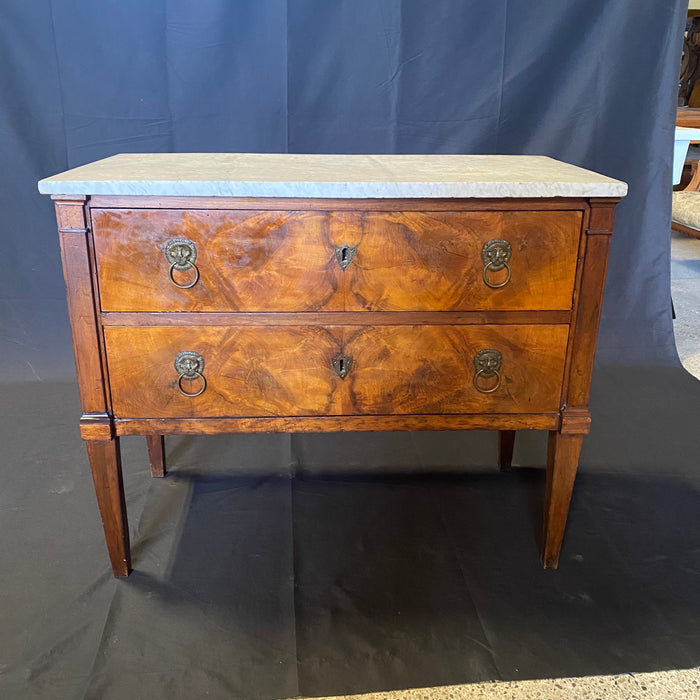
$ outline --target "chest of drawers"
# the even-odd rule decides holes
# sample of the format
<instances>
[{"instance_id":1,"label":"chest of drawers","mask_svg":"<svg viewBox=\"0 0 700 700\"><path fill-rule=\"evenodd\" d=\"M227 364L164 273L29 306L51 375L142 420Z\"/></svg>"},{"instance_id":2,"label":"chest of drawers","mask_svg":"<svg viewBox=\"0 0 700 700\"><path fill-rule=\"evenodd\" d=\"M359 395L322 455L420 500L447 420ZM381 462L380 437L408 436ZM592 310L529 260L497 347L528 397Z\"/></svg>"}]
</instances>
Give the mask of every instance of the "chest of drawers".
<instances>
[{"instance_id":1,"label":"chest of drawers","mask_svg":"<svg viewBox=\"0 0 700 700\"><path fill-rule=\"evenodd\" d=\"M591 424L587 405L614 208L627 188L623 183L546 158L507 156L332 156L162 154L117 156L43 180L39 189L55 198L82 407L81 433L86 442L114 575L127 575L130 569L127 517L122 483L119 436L146 435L153 476L165 475L163 435L229 432L498 429L501 468L509 467L516 429L549 430L542 558L545 568L557 566L583 436Z\"/></svg>"}]
</instances>

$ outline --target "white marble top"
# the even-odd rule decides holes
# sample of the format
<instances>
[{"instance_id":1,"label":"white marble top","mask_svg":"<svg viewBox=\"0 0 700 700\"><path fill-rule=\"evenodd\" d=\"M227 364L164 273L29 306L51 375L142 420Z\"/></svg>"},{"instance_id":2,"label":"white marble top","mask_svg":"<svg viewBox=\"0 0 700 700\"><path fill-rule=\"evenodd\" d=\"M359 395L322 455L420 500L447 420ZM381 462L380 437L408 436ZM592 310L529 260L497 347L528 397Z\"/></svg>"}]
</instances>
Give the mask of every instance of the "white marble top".
<instances>
[{"instance_id":1,"label":"white marble top","mask_svg":"<svg viewBox=\"0 0 700 700\"><path fill-rule=\"evenodd\" d=\"M46 194L261 197L375 198L617 197L626 195L627 185L620 181L543 156L505 155L338 155L195 153L119 154L39 181L39 192Z\"/></svg>"}]
</instances>

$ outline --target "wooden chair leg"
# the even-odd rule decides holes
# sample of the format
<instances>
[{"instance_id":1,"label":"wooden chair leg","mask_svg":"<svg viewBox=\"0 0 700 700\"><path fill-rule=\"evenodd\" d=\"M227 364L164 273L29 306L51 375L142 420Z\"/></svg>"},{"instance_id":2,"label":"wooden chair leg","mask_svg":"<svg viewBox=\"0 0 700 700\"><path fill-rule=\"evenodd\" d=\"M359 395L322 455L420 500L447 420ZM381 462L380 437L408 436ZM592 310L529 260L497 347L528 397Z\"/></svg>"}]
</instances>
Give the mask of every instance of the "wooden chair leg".
<instances>
[{"instance_id":1,"label":"wooden chair leg","mask_svg":"<svg viewBox=\"0 0 700 700\"><path fill-rule=\"evenodd\" d=\"M516 431L510 430L499 430L499 466L501 471L506 471L511 469Z\"/></svg>"},{"instance_id":2,"label":"wooden chair leg","mask_svg":"<svg viewBox=\"0 0 700 700\"><path fill-rule=\"evenodd\" d=\"M97 498L113 572L118 577L128 576L131 570L129 534L122 476L119 437L109 440L87 440L86 444Z\"/></svg>"},{"instance_id":3,"label":"wooden chair leg","mask_svg":"<svg viewBox=\"0 0 700 700\"><path fill-rule=\"evenodd\" d=\"M165 443L163 435L150 435L146 436L149 458L151 474L152 477L164 477L166 473L165 454Z\"/></svg>"},{"instance_id":4,"label":"wooden chair leg","mask_svg":"<svg viewBox=\"0 0 700 700\"><path fill-rule=\"evenodd\" d=\"M542 558L545 569L557 569L568 513L584 434L562 434L557 431L550 431L548 445Z\"/></svg>"},{"instance_id":5,"label":"wooden chair leg","mask_svg":"<svg viewBox=\"0 0 700 700\"><path fill-rule=\"evenodd\" d=\"M690 166L690 170L691 176L690 180L686 186L684 187L683 191L698 191L700 188L700 169L698 161L691 161L685 163Z\"/></svg>"}]
</instances>

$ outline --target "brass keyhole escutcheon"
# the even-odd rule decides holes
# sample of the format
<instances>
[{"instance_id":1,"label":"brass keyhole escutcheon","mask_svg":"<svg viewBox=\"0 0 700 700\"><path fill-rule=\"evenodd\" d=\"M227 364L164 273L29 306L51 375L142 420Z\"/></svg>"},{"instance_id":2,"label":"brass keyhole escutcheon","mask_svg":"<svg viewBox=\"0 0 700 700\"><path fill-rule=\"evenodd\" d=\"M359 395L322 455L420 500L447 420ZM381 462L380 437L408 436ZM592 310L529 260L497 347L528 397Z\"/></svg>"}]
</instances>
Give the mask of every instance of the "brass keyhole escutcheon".
<instances>
[{"instance_id":1,"label":"brass keyhole escutcheon","mask_svg":"<svg viewBox=\"0 0 700 700\"><path fill-rule=\"evenodd\" d=\"M335 372L341 379L345 379L352 367L353 361L353 357L341 353L333 358L332 359L332 365Z\"/></svg>"},{"instance_id":2,"label":"brass keyhole escutcheon","mask_svg":"<svg viewBox=\"0 0 700 700\"><path fill-rule=\"evenodd\" d=\"M195 243L189 239L181 238L175 238L167 242L165 250L165 255L170 265L168 272L168 276L172 284L181 289L188 289L194 286L199 280L199 271L195 263L197 255ZM193 269L194 277L190 282L185 284L181 284L174 279L174 271L178 271L182 272Z\"/></svg>"},{"instance_id":3,"label":"brass keyhole escutcheon","mask_svg":"<svg viewBox=\"0 0 700 700\"><path fill-rule=\"evenodd\" d=\"M336 261L342 270L345 271L352 262L355 257L357 250L357 246L350 246L345 242L342 246L335 246L335 255Z\"/></svg>"},{"instance_id":4,"label":"brass keyhole escutcheon","mask_svg":"<svg viewBox=\"0 0 700 700\"><path fill-rule=\"evenodd\" d=\"M473 381L474 387L481 393L487 394L495 392L501 385L500 368L501 370L503 360L502 355L498 350L490 349L483 349L476 354L474 358L474 366L476 370ZM489 388L490 380L495 377L497 382Z\"/></svg>"},{"instance_id":5,"label":"brass keyhole escutcheon","mask_svg":"<svg viewBox=\"0 0 700 700\"><path fill-rule=\"evenodd\" d=\"M484 244L481 255L484 266L482 276L484 283L491 288L495 289L503 287L508 284L511 278L511 271L509 263L512 253L512 246L508 241L500 239L493 239ZM495 273L505 269L507 272L505 280L499 283L492 282L490 272Z\"/></svg>"}]
</instances>

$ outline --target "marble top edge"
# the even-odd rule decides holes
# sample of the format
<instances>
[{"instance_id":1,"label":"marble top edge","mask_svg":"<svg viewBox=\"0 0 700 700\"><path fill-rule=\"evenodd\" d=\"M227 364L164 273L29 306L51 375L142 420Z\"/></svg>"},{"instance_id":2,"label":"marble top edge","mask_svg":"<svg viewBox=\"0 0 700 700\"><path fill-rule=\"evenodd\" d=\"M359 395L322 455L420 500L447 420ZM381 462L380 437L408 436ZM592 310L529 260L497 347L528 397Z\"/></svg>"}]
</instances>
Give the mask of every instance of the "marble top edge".
<instances>
[{"instance_id":1,"label":"marble top edge","mask_svg":"<svg viewBox=\"0 0 700 700\"><path fill-rule=\"evenodd\" d=\"M411 197L419 198L625 196L627 189L626 183L545 156L503 155L353 155L318 154L121 154L69 170L39 182L39 191L44 194L266 197L373 198Z\"/></svg>"},{"instance_id":2,"label":"marble top edge","mask_svg":"<svg viewBox=\"0 0 700 700\"><path fill-rule=\"evenodd\" d=\"M43 194L70 195L229 197L283 198L290 197L321 198L494 198L512 197L517 198L576 197L621 197L626 195L627 187L625 183L578 182L574 183L542 183L488 182L478 183L416 182L406 183L354 182L347 183L317 182L306 181L301 183L255 182L233 183L229 181L142 181L98 182L94 181L42 182L38 190Z\"/></svg>"}]
</instances>

